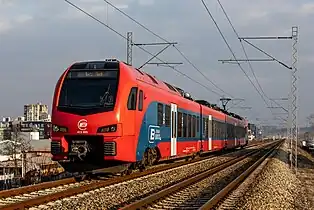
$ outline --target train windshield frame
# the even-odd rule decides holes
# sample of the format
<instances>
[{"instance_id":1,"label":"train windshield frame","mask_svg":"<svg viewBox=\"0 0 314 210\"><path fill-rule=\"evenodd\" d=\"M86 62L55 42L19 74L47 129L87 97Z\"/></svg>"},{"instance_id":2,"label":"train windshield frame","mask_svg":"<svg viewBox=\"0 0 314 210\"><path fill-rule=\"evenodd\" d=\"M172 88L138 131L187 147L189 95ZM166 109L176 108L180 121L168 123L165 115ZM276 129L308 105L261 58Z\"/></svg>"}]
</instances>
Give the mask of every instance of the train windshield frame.
<instances>
[{"instance_id":1,"label":"train windshield frame","mask_svg":"<svg viewBox=\"0 0 314 210\"><path fill-rule=\"evenodd\" d=\"M75 114L84 115L98 113L100 112L113 111L116 102L117 92L118 92L119 72L116 70L99 70L95 71L94 70L83 70L75 70L69 71L64 81L63 81L60 93L58 106L58 110Z\"/></svg>"}]
</instances>

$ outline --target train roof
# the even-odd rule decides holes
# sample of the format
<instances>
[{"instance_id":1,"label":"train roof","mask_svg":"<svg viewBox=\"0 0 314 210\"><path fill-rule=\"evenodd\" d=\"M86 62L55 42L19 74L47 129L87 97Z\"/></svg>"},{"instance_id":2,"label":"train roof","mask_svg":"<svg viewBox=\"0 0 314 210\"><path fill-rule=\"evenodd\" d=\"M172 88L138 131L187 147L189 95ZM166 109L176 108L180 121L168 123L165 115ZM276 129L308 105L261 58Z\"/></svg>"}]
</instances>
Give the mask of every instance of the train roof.
<instances>
[{"instance_id":1,"label":"train roof","mask_svg":"<svg viewBox=\"0 0 314 210\"><path fill-rule=\"evenodd\" d=\"M241 120L245 119L234 113L224 110L217 106L217 104L212 104L205 100L194 100L190 94L182 89L182 88L176 86L168 83L164 81L160 80L154 76L146 72L144 72L122 61L113 58L113 59L98 60L94 60L78 61L73 63L69 69L91 69L89 70L95 69L99 70L100 69L117 69L120 63L120 62L126 65L132 69L137 73L137 75L138 79L143 80L148 83L152 85L168 91L176 95L179 95L189 100L193 101L202 105L223 113L231 117Z\"/></svg>"},{"instance_id":2,"label":"train roof","mask_svg":"<svg viewBox=\"0 0 314 210\"><path fill-rule=\"evenodd\" d=\"M99 70L113 70L118 68L120 63L122 63L126 65L134 70L134 73L136 73L137 79L141 80L149 84L160 88L168 91L174 94L179 95L187 99L194 101L190 95L190 94L183 90L183 89L168 83L164 81L160 80L154 76L140 70L122 61L120 61L116 59L107 59L103 60L94 60L78 61L73 63L69 69L72 70L94 70L92 69Z\"/></svg>"},{"instance_id":3,"label":"train roof","mask_svg":"<svg viewBox=\"0 0 314 210\"><path fill-rule=\"evenodd\" d=\"M194 101L202 105L210 108L223 113L234 118L241 120L242 120L244 119L240 116L234 113L226 111L227 110L221 109L221 108L216 105L218 104L210 104L208 101L204 100L196 100Z\"/></svg>"},{"instance_id":4,"label":"train roof","mask_svg":"<svg viewBox=\"0 0 314 210\"><path fill-rule=\"evenodd\" d=\"M138 79L143 80L147 83L151 84L152 85L161 88L170 92L174 94L182 96L182 97L192 101L194 101L190 94L181 88L172 84L170 84L164 81L160 80L154 76L148 73L134 67L128 64L123 62L126 65L133 69L137 74Z\"/></svg>"}]
</instances>

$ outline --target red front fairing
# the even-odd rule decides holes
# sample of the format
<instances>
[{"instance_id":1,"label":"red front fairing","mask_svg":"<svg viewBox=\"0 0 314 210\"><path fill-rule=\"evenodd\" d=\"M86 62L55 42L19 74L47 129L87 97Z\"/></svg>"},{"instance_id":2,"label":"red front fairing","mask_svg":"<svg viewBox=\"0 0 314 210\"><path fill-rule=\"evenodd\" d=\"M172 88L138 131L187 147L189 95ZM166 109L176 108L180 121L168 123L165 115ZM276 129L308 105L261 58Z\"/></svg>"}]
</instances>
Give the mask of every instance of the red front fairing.
<instances>
[{"instance_id":1,"label":"red front fairing","mask_svg":"<svg viewBox=\"0 0 314 210\"><path fill-rule=\"evenodd\" d=\"M136 147L134 139L134 136L123 136L123 128L121 123L117 119L115 112L105 113L101 113L93 115L85 116L79 116L60 112L56 110L53 115L52 124L68 128L68 132L66 134L59 132L52 132L52 141L61 141L62 148L63 154L53 156L55 160L64 160L67 155L68 151L68 144L69 136L80 136L84 139L85 136L95 136L102 137L104 142L116 142L116 155L112 156L104 156L104 160L135 161L135 155L130 151L135 151ZM97 129L105 125L114 125L115 123L117 126L117 131L110 133L97 133ZM79 128L79 121L86 120L87 125L86 129ZM121 146L126 144L124 142L128 142L127 146Z\"/></svg>"},{"instance_id":2,"label":"red front fairing","mask_svg":"<svg viewBox=\"0 0 314 210\"><path fill-rule=\"evenodd\" d=\"M96 135L97 133L97 129L104 126L117 124L118 126L119 127L116 132L103 134L106 136L122 136L122 127L119 126L120 125L116 115L114 111L110 112L94 114L95 115L81 116L62 112L55 110L53 114L54 118L52 120L52 124L68 128L67 135ZM53 133L53 137L61 137L59 136L64 134L62 133ZM86 122L87 127L82 127L83 123L79 124L79 122Z\"/></svg>"},{"instance_id":3,"label":"red front fairing","mask_svg":"<svg viewBox=\"0 0 314 210\"><path fill-rule=\"evenodd\" d=\"M54 132L52 127L52 141L57 141L61 142L61 149L62 153L57 154L53 154L53 160L68 160L69 144L71 138L80 139L84 140L89 139L88 141L95 141L92 139L93 135L98 142L101 137L102 139L104 150L108 149L105 144L107 142L115 142L114 151L115 149L115 155L106 155L105 151L98 151L103 152L102 156L102 160L113 160L131 162L136 160L135 155L136 148L134 120L129 114L125 112L127 99L129 91L128 85L129 82L128 73L124 71L124 67L120 65L119 70L121 77L119 77L119 83L115 100L115 104L113 110L105 110L89 114L78 114L67 112L66 110L58 109L60 98L62 85L69 70L73 66L70 66L60 78L56 86L53 100L52 115L52 124L67 129L67 132ZM116 132L99 132L100 127L109 126L111 125L116 125ZM90 97L88 94L83 97ZM127 87L125 88L120 88L120 86ZM94 92L88 92L92 94Z\"/></svg>"}]
</instances>

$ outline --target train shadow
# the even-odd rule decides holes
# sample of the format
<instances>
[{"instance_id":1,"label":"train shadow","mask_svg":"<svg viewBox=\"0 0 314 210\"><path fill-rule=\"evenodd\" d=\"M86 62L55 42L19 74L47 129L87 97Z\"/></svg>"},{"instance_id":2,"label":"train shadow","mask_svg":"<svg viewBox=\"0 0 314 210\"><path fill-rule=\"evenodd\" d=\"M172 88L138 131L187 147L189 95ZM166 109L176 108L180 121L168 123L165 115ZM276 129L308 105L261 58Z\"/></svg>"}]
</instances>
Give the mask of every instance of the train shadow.
<instances>
[{"instance_id":1,"label":"train shadow","mask_svg":"<svg viewBox=\"0 0 314 210\"><path fill-rule=\"evenodd\" d=\"M298 157L298 168L303 168L314 169L314 165L313 161L312 161L305 156L299 154Z\"/></svg>"},{"instance_id":2,"label":"train shadow","mask_svg":"<svg viewBox=\"0 0 314 210\"><path fill-rule=\"evenodd\" d=\"M307 150L301 149L303 148L298 147L298 155L297 159L298 163L298 168L309 169L314 169L314 151ZM272 158L274 158L288 165L290 165L290 154L289 150L285 149L285 151L281 146L281 148L277 150L276 155ZM210 153L214 156L219 155L226 157L235 157L239 155L239 153L235 153L234 151L240 151L241 149L237 148L239 149L232 149L225 151L219 151L215 153ZM256 151L256 149L250 148L245 148L244 150L248 152L255 151ZM293 154L292 158L294 159L295 157Z\"/></svg>"},{"instance_id":3,"label":"train shadow","mask_svg":"<svg viewBox=\"0 0 314 210\"><path fill-rule=\"evenodd\" d=\"M311 154L303 150L301 153L303 154L298 153L297 159L298 167L298 168L309 169L314 169L314 161L313 163L314 158L311 158ZM290 162L290 153L289 151L287 152L281 148L277 150L277 156L276 154L273 158L277 159L286 164L288 165L292 164ZM295 157L293 154L292 158L294 164L295 158ZM298 148L299 152L302 148Z\"/></svg>"}]
</instances>

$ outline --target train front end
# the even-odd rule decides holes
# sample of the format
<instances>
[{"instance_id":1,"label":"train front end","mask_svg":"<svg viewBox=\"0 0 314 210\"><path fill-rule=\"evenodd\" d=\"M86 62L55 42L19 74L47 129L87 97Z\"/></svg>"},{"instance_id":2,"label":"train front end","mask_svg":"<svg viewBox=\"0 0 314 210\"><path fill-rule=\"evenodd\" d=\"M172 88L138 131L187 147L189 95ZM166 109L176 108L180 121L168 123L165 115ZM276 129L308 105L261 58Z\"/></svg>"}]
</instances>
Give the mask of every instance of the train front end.
<instances>
[{"instance_id":1,"label":"train front end","mask_svg":"<svg viewBox=\"0 0 314 210\"><path fill-rule=\"evenodd\" d=\"M120 73L120 62L113 60L97 61L81 62L75 63L66 70L60 78L56 86L54 95L52 113L52 125L51 152L54 160L57 161L69 172L89 171L111 166L128 160L128 154L119 153L117 149L117 143L122 137L122 126L120 116L121 112L119 92L119 85L124 82L119 77Z\"/></svg>"}]
</instances>

